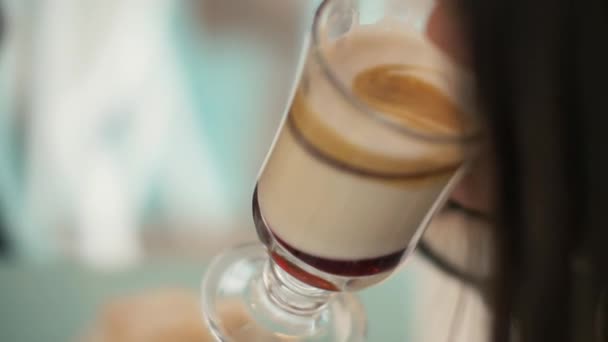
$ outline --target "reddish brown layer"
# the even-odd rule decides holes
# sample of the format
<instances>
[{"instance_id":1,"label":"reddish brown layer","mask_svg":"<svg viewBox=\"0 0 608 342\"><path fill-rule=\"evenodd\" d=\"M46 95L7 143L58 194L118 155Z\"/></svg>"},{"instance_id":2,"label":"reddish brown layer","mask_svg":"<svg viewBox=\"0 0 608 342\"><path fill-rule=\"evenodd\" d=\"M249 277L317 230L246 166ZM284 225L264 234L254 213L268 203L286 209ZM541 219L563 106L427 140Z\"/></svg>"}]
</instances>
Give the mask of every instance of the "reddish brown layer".
<instances>
[{"instance_id":1,"label":"reddish brown layer","mask_svg":"<svg viewBox=\"0 0 608 342\"><path fill-rule=\"evenodd\" d=\"M405 249L397 252L375 258L348 260L340 260L321 257L312 255L304 252L292 246L281 239L277 235L273 233L274 237L283 247L300 260L317 269L328 273L340 276L349 276L356 277L369 276L392 270L398 265L405 250Z\"/></svg>"}]
</instances>

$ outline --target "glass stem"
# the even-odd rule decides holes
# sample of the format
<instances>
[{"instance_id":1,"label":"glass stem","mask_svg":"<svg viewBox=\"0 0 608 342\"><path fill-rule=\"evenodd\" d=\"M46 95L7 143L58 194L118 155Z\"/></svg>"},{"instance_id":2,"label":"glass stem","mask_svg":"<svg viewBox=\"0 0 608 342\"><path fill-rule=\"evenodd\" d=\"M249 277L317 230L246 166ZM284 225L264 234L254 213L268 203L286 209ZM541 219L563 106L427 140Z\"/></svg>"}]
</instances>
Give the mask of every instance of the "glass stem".
<instances>
[{"instance_id":1,"label":"glass stem","mask_svg":"<svg viewBox=\"0 0 608 342\"><path fill-rule=\"evenodd\" d=\"M293 277L274 262L270 257L264 268L262 277L264 286L271 301L284 310L297 315L315 315L323 311L335 293L317 288L306 284Z\"/></svg>"},{"instance_id":2,"label":"glass stem","mask_svg":"<svg viewBox=\"0 0 608 342\"><path fill-rule=\"evenodd\" d=\"M250 285L249 292L249 306L256 320L269 331L282 334L286 336L321 336L327 333L330 323L328 305L336 293L309 286L290 275L269 258L266 262L259 278Z\"/></svg>"}]
</instances>

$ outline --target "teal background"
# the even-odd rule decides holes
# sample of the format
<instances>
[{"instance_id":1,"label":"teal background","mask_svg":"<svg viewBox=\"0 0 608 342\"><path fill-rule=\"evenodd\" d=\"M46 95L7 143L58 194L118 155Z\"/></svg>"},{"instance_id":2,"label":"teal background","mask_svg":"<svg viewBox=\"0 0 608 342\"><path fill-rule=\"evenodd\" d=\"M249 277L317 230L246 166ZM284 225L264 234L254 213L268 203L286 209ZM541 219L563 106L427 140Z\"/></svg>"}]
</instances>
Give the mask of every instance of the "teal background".
<instances>
[{"instance_id":1,"label":"teal background","mask_svg":"<svg viewBox=\"0 0 608 342\"><path fill-rule=\"evenodd\" d=\"M101 305L109 299L119 296L139 293L144 290L166 288L189 288L197 290L205 267L194 262L174 261L165 260L146 264L124 272L110 273L91 272L75 265L57 265L50 267L42 267L32 266L24 267L12 264L2 264L0 268L0 341L23 342L57 342L72 341L91 325ZM408 301L405 295L408 291L409 276L405 271L397 274L385 282L360 293L368 314L369 341L378 342L408 341L407 331Z\"/></svg>"}]
</instances>

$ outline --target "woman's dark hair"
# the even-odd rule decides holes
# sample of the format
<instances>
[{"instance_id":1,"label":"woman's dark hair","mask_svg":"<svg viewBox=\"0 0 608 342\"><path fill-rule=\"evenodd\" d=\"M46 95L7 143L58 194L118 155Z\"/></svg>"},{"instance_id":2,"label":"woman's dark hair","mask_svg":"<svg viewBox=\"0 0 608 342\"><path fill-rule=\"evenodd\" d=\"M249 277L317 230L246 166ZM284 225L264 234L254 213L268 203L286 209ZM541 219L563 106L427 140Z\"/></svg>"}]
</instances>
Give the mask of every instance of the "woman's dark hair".
<instances>
[{"instance_id":1,"label":"woman's dark hair","mask_svg":"<svg viewBox=\"0 0 608 342\"><path fill-rule=\"evenodd\" d=\"M494 340L504 342L515 340L526 342L553 341L608 341L607 291L608 261L608 0L462 0L461 14L470 39L481 107L486 119L498 165L497 231L498 241L493 307L495 311Z\"/></svg>"}]
</instances>

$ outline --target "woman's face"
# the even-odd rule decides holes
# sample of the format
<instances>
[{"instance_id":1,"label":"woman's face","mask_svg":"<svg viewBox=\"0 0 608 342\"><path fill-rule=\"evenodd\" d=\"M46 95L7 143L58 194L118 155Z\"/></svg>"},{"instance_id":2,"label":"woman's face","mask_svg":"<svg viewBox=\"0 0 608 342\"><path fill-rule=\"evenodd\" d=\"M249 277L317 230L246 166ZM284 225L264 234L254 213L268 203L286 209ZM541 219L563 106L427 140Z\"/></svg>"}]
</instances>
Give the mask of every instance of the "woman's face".
<instances>
[{"instance_id":1,"label":"woman's face","mask_svg":"<svg viewBox=\"0 0 608 342\"><path fill-rule=\"evenodd\" d=\"M485 214L490 215L493 208L493 159L489 153L486 147L469 173L456 188L452 195L452 200L467 209ZM432 13L427 26L427 34L430 39L447 54L457 62L465 67L469 67L471 62L468 46L462 28L459 24L457 18L449 8L449 2L444 1L440 1Z\"/></svg>"}]
</instances>

